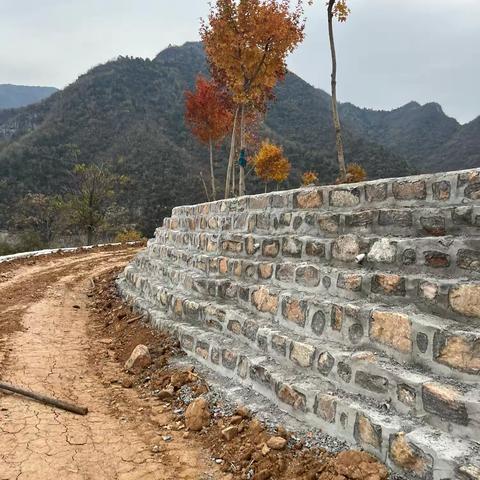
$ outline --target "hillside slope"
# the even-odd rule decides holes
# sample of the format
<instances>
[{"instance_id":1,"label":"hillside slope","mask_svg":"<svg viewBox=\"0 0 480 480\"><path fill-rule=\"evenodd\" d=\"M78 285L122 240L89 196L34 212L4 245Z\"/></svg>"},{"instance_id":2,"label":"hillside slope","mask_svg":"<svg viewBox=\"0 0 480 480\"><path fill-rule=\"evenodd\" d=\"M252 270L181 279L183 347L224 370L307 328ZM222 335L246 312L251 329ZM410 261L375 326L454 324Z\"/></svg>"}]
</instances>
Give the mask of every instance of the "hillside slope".
<instances>
[{"instance_id":1,"label":"hillside slope","mask_svg":"<svg viewBox=\"0 0 480 480\"><path fill-rule=\"evenodd\" d=\"M349 103L340 105L340 110L343 121L358 135L373 142L377 143L403 156L422 173L460 169L480 166L480 117L465 125L461 125L454 119L446 115L438 103L428 103L422 106L416 102L411 102L401 107L390 111L377 111L369 109L362 109Z\"/></svg>"},{"instance_id":2,"label":"hillside slope","mask_svg":"<svg viewBox=\"0 0 480 480\"><path fill-rule=\"evenodd\" d=\"M434 154L428 157L429 167L433 170L451 169L453 165L456 168L472 168L480 166L480 116L472 121L464 125L454 133L448 141L434 152Z\"/></svg>"},{"instance_id":3,"label":"hillside slope","mask_svg":"<svg viewBox=\"0 0 480 480\"><path fill-rule=\"evenodd\" d=\"M207 171L207 150L195 141L184 123L184 91L193 87L196 75L207 70L203 50L200 43L188 43L181 47L169 47L152 60L123 57L92 69L62 91L56 93L41 103L15 111L0 112L0 187L0 227L8 221L9 206L27 192L59 193L68 188L71 168L75 163L116 161L116 169L129 176L131 180L129 195L123 201L135 223L148 235L174 205L205 200L199 176L201 170ZM294 166L291 177L284 187L298 186L301 173L309 168L321 172L321 181L333 181L337 172L328 97L325 93L313 88L294 74L289 74L277 90L277 101L269 109L262 134L282 143ZM363 164L372 177L405 175L413 171L401 157L370 141L362 139L345 128L345 141L348 158ZM219 176L223 175L226 159L226 147L217 152ZM250 181L247 187L250 193L262 191L263 185Z\"/></svg>"}]
</instances>

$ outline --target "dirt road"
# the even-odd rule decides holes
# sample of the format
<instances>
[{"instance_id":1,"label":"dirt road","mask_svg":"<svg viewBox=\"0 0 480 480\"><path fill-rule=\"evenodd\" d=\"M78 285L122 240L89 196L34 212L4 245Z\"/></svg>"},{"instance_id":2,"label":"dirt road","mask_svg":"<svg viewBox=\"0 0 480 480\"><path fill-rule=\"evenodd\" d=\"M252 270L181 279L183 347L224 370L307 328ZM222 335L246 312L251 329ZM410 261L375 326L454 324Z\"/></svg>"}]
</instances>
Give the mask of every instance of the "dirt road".
<instances>
[{"instance_id":1,"label":"dirt road","mask_svg":"<svg viewBox=\"0 0 480 480\"><path fill-rule=\"evenodd\" d=\"M95 342L89 330L89 315L86 306L91 277L127 263L134 253L132 248L118 251L98 251L87 254L51 258L31 265L25 264L0 275L0 380L21 386L34 391L69 400L89 408L90 413L84 418L13 395L0 394L0 480L52 479L71 480L182 479L219 479L223 478L206 451L193 440L166 442L159 429L150 423L134 420L152 399L140 399L135 391L117 387L107 379L122 375L119 365L107 358L102 361L102 378L92 358L95 354Z\"/></svg>"}]
</instances>

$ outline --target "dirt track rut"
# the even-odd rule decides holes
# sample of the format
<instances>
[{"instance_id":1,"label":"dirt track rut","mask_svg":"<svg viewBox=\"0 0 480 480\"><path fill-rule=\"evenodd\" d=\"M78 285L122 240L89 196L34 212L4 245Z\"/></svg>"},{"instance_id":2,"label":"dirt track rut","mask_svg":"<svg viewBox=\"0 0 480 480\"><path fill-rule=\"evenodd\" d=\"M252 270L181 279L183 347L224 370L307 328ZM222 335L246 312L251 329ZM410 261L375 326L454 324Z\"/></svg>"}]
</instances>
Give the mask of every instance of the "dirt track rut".
<instances>
[{"instance_id":1,"label":"dirt track rut","mask_svg":"<svg viewBox=\"0 0 480 480\"><path fill-rule=\"evenodd\" d=\"M152 452L152 446L162 441L152 424L137 422L127 423L112 410L111 386L101 380L92 365L92 343L88 328L89 317L86 307L90 278L116 266L125 264L132 255L131 251L102 252L57 259L37 265L19 267L12 278L0 284L0 379L38 392L69 400L89 408L90 414L82 417L45 406L14 395L0 394L0 480L60 479L64 480L191 479L213 479L220 478L202 448L191 443L184 445L172 443L159 454ZM130 398L129 408L134 408L136 399ZM124 395L133 397L132 391L126 391Z\"/></svg>"}]
</instances>

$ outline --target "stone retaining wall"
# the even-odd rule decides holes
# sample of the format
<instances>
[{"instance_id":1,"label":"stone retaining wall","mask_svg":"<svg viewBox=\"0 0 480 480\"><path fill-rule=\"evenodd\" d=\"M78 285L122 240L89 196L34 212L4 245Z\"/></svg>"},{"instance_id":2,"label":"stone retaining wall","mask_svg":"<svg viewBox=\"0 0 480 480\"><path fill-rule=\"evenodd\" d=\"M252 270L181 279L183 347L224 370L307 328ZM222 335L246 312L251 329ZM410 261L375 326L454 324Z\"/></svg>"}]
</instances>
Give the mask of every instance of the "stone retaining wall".
<instances>
[{"instance_id":1,"label":"stone retaining wall","mask_svg":"<svg viewBox=\"0 0 480 480\"><path fill-rule=\"evenodd\" d=\"M186 352L214 370L252 387L304 421L374 453L395 470L413 479L480 478L478 439L480 435L480 257L480 169L370 182L346 186L315 187L175 208L143 253L128 267L118 284L125 297L150 314L152 322L177 334Z\"/></svg>"}]
</instances>

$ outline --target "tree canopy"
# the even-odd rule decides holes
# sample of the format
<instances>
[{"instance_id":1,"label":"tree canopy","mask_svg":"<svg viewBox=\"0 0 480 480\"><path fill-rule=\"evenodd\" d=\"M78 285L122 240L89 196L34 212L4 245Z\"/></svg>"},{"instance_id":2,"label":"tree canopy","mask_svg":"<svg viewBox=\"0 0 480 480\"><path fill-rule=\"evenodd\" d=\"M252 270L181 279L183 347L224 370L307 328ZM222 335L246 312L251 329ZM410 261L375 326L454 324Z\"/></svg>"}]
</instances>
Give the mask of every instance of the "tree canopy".
<instances>
[{"instance_id":1,"label":"tree canopy","mask_svg":"<svg viewBox=\"0 0 480 480\"><path fill-rule=\"evenodd\" d=\"M204 76L198 75L196 83L195 91L187 91L185 95L185 103L186 109L185 116L187 123L196 137L202 142L207 144L210 142L216 143L222 140L227 134L231 128L233 120L232 107L231 100L228 94L213 80L207 80Z\"/></svg>"},{"instance_id":2,"label":"tree canopy","mask_svg":"<svg viewBox=\"0 0 480 480\"><path fill-rule=\"evenodd\" d=\"M257 176L266 183L273 181L279 183L286 180L290 173L291 165L287 158L284 156L283 149L267 140L263 142L258 153L253 157L252 162Z\"/></svg>"}]
</instances>

